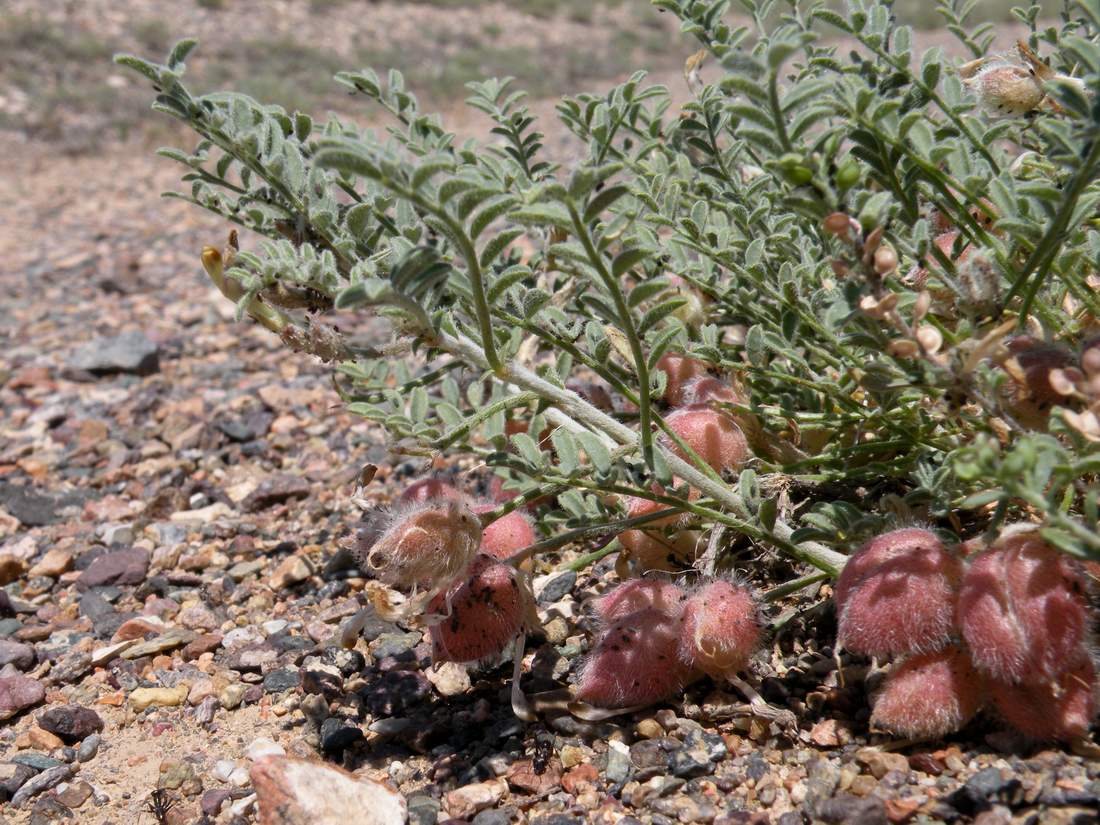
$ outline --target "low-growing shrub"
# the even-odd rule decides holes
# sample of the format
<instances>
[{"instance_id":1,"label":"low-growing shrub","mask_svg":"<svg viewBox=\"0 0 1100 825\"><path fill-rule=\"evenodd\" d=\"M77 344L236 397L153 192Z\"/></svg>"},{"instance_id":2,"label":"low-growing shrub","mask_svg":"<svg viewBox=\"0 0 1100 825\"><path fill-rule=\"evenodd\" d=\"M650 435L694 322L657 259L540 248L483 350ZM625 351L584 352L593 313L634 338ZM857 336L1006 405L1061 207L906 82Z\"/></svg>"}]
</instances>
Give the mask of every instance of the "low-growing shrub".
<instances>
[{"instance_id":1,"label":"low-growing shrub","mask_svg":"<svg viewBox=\"0 0 1100 825\"><path fill-rule=\"evenodd\" d=\"M556 114L577 140L565 165L547 159L535 118L507 79L470 84L469 103L492 121L491 142L459 142L438 116L424 113L400 73L340 72L335 80L389 119L378 129L281 109L236 93L193 94L181 82L193 41L178 43L163 65L124 55L118 61L147 76L157 91L155 108L188 124L200 137L194 149L161 151L186 168L183 197L249 233L201 254L208 275L240 313L278 334L289 348L329 361L349 410L385 427L395 453L430 458L461 454L492 470L482 482L498 506L473 516L461 498L444 500L427 485L361 558L382 583L431 593L442 654L456 659L483 652L442 637L463 631L479 522L507 543L518 533L497 520L532 505L538 539L510 562L572 543L595 557L628 546L641 571L660 566L685 575L685 593L729 567L774 599L840 573L853 550L875 535L838 584L842 640L853 650L902 657L875 720L904 733L941 735L962 725L976 707L971 670L1001 682L994 704L1019 728L1022 703L1067 696L1049 736L1083 731L1093 708L1063 682L1093 669L1089 660L1055 663L1063 654L1084 650L1090 617L1079 593L1062 592L1059 554L1098 559L1100 391L1094 341L1099 328L1100 18L1092 2L1068 2L1058 20L1040 24L1038 5L1017 12L1028 30L1019 44L995 43L988 27L969 27L965 2L940 0L937 7L965 58L949 59L939 47L919 53L886 2L850 0L846 14L821 3L740 0L736 19L727 0L653 0L657 9L675 14L704 49L686 65L692 97L680 107L641 71L605 93L563 97ZM575 694L595 706L614 707L668 699L700 674L744 667L758 629L747 625L735 651L714 643L695 612L641 605L624 616L609 612L580 671ZM1014 521L1028 524L1043 556L1001 563L980 555L968 563L959 624L954 609L965 541L991 544ZM1018 651L993 654L968 606L988 598L1023 599ZM1016 574L976 585L986 566L1035 564L1053 581L1046 614L1016 592ZM918 693L924 673L940 674L941 711L913 724L894 711ZM710 664L680 656L684 625ZM934 529L902 530L918 544L881 544L900 523ZM418 520L432 521L412 543L401 532ZM1021 683L1021 666L1043 676Z\"/></svg>"}]
</instances>

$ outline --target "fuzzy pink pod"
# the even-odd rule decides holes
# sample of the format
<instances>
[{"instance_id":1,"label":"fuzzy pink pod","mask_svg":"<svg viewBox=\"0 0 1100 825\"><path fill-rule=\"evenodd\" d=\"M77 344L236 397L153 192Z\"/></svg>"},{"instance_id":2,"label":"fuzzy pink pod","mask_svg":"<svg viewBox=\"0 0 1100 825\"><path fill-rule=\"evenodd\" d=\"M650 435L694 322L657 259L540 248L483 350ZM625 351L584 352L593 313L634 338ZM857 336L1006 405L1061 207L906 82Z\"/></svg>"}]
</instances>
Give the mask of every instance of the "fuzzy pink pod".
<instances>
[{"instance_id":1,"label":"fuzzy pink pod","mask_svg":"<svg viewBox=\"0 0 1100 825\"><path fill-rule=\"evenodd\" d=\"M614 621L632 613L647 609L654 609L665 613L671 617L679 617L682 613L687 594L684 589L669 581L656 578L642 578L625 581L604 595L593 600L592 606L598 616L605 622Z\"/></svg>"},{"instance_id":2,"label":"fuzzy pink pod","mask_svg":"<svg viewBox=\"0 0 1100 825\"><path fill-rule=\"evenodd\" d=\"M750 589L724 580L709 582L691 594L684 606L684 619L678 648L681 660L690 667L700 670L717 679L743 670L760 641L761 631L758 615L758 602Z\"/></svg>"},{"instance_id":3,"label":"fuzzy pink pod","mask_svg":"<svg viewBox=\"0 0 1100 825\"><path fill-rule=\"evenodd\" d=\"M499 654L521 632L528 609L528 597L515 569L484 554L479 554L471 565L468 578L449 593L450 613L447 614L447 596L438 594L429 605L429 611L446 617L429 628L434 661L470 662Z\"/></svg>"},{"instance_id":4,"label":"fuzzy pink pod","mask_svg":"<svg viewBox=\"0 0 1100 825\"><path fill-rule=\"evenodd\" d=\"M1010 684L996 680L991 680L991 693L995 708L1006 721L1026 736L1038 740L1071 740L1086 733L1096 715L1096 671L1089 657L1084 657L1054 680L1036 683Z\"/></svg>"},{"instance_id":5,"label":"fuzzy pink pod","mask_svg":"<svg viewBox=\"0 0 1100 825\"><path fill-rule=\"evenodd\" d=\"M933 651L949 643L955 628L955 598L962 567L959 560L947 550L932 532L921 528L904 528L882 534L862 546L847 562L836 584L835 597L838 610L838 640L848 650L865 655L890 656Z\"/></svg>"},{"instance_id":6,"label":"fuzzy pink pod","mask_svg":"<svg viewBox=\"0 0 1100 825\"><path fill-rule=\"evenodd\" d=\"M1058 676L1068 663L1080 660L1085 651L1089 612L1085 591L1085 579L1078 564L1046 543L1035 530L1026 528L1003 536L973 560L963 580L958 599L958 624L977 667L992 677L1007 682L1050 680Z\"/></svg>"},{"instance_id":7,"label":"fuzzy pink pod","mask_svg":"<svg viewBox=\"0 0 1100 825\"><path fill-rule=\"evenodd\" d=\"M696 405L677 409L664 418L671 430L680 438L702 459L716 471L739 469L750 456L749 448L743 432L731 416L705 405ZM686 454L670 439L664 438L665 444L684 460L688 460Z\"/></svg>"},{"instance_id":8,"label":"fuzzy pink pod","mask_svg":"<svg viewBox=\"0 0 1100 825\"><path fill-rule=\"evenodd\" d=\"M391 513L387 528L375 539L372 533L365 531L353 551L361 567L386 584L399 587L434 587L455 579L470 563L477 551L482 536L479 519L463 501L455 499L430 499L420 503L407 504Z\"/></svg>"},{"instance_id":9,"label":"fuzzy pink pod","mask_svg":"<svg viewBox=\"0 0 1100 825\"><path fill-rule=\"evenodd\" d=\"M483 527L480 546L481 552L503 561L536 541L535 533L528 518L518 510L515 510ZM495 504L479 504L472 507L473 511L479 515L495 509Z\"/></svg>"},{"instance_id":10,"label":"fuzzy pink pod","mask_svg":"<svg viewBox=\"0 0 1100 825\"><path fill-rule=\"evenodd\" d=\"M707 368L704 362L681 354L669 352L664 354L657 362L655 369L666 373L667 379L664 397L665 402L671 406L679 406L684 403L685 398L684 394L688 384L693 379L707 374Z\"/></svg>"},{"instance_id":11,"label":"fuzzy pink pod","mask_svg":"<svg viewBox=\"0 0 1100 825\"><path fill-rule=\"evenodd\" d=\"M435 498L452 499L459 499L463 496L455 487L437 478L423 478L410 485L401 493L400 500L404 502L424 502Z\"/></svg>"},{"instance_id":12,"label":"fuzzy pink pod","mask_svg":"<svg viewBox=\"0 0 1100 825\"><path fill-rule=\"evenodd\" d=\"M731 384L711 376L699 376L690 380L684 389L684 400L687 405L700 405L713 403L744 404L743 400Z\"/></svg>"},{"instance_id":13,"label":"fuzzy pink pod","mask_svg":"<svg viewBox=\"0 0 1100 825\"><path fill-rule=\"evenodd\" d=\"M621 708L653 704L676 695L697 676L678 659L677 650L681 619L658 609L648 608L614 619L601 633L593 649L584 660L573 692L577 699L601 708Z\"/></svg>"},{"instance_id":14,"label":"fuzzy pink pod","mask_svg":"<svg viewBox=\"0 0 1100 825\"><path fill-rule=\"evenodd\" d=\"M898 735L913 738L938 738L959 730L971 720L981 707L986 688L985 681L970 662L967 652L954 644L941 650L908 658L894 668L875 703L871 719L873 725Z\"/></svg>"}]
</instances>

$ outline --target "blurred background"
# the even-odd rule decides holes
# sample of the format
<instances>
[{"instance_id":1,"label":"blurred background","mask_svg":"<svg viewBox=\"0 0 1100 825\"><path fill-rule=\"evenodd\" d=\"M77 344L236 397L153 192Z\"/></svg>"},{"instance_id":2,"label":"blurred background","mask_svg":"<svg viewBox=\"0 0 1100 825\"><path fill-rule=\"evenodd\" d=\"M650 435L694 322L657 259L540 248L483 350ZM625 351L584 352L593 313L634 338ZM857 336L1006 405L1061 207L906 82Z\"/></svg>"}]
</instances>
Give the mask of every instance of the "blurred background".
<instances>
[{"instance_id":1,"label":"blurred background","mask_svg":"<svg viewBox=\"0 0 1100 825\"><path fill-rule=\"evenodd\" d=\"M462 101L467 80L511 74L536 99L602 89L640 67L652 70L661 82L675 83L684 60L698 46L679 33L676 21L654 9L648 0L516 0L506 3L476 0L128 0L5 0L0 9L0 129L18 142L47 142L67 153L98 151L104 144L136 138L165 139L166 119L148 115L149 90L143 80L110 64L112 54L121 50L160 60L174 41L185 36L199 37L202 45L189 62L189 84L198 92L230 87L291 109L359 115L361 102L349 99L330 77L345 68L400 69L425 108L452 112ZM897 17L925 33L925 42L950 42L932 0L896 0ZM979 0L974 19L1008 23L1015 0ZM1009 24L998 38L999 49L1011 44L1015 28ZM1061 0L1045 0L1044 16L1054 16L1062 6Z\"/></svg>"}]
</instances>

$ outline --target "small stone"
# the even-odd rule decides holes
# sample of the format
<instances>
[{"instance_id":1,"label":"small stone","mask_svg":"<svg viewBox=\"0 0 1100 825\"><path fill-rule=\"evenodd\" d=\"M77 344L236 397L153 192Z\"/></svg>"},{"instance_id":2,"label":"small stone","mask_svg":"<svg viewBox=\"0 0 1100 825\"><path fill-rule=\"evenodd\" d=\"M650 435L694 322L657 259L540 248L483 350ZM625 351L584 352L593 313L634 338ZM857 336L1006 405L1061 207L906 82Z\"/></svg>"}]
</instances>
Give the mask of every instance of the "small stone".
<instances>
[{"instance_id":1,"label":"small stone","mask_svg":"<svg viewBox=\"0 0 1100 825\"><path fill-rule=\"evenodd\" d=\"M33 577L46 576L57 579L72 567L74 555L72 550L54 547L48 550L41 559L30 568L29 575Z\"/></svg>"},{"instance_id":2,"label":"small stone","mask_svg":"<svg viewBox=\"0 0 1100 825\"><path fill-rule=\"evenodd\" d=\"M159 706L172 707L182 705L186 700L190 689L188 685L182 685L176 688L137 688L129 696L130 707L136 712L140 712L151 706Z\"/></svg>"},{"instance_id":3,"label":"small stone","mask_svg":"<svg viewBox=\"0 0 1100 825\"><path fill-rule=\"evenodd\" d=\"M21 559L7 553L0 553L0 586L6 585L19 579L26 571L26 563Z\"/></svg>"},{"instance_id":4,"label":"small stone","mask_svg":"<svg viewBox=\"0 0 1100 825\"><path fill-rule=\"evenodd\" d=\"M203 814L208 817L215 817L218 815L226 801L232 799L233 791L226 789L213 789L204 791L200 799L200 808Z\"/></svg>"},{"instance_id":5,"label":"small stone","mask_svg":"<svg viewBox=\"0 0 1100 825\"><path fill-rule=\"evenodd\" d=\"M624 743L614 740L608 741L607 762L604 773L608 781L617 784L625 782L630 776L633 771L629 749Z\"/></svg>"},{"instance_id":6,"label":"small stone","mask_svg":"<svg viewBox=\"0 0 1100 825\"><path fill-rule=\"evenodd\" d=\"M14 762L0 764L0 802L6 801L11 798L25 782L38 773L37 769Z\"/></svg>"},{"instance_id":7,"label":"small stone","mask_svg":"<svg viewBox=\"0 0 1100 825\"><path fill-rule=\"evenodd\" d=\"M26 709L42 702L45 697L45 688L36 680L23 676L8 676L0 679L0 721L8 719Z\"/></svg>"},{"instance_id":8,"label":"small stone","mask_svg":"<svg viewBox=\"0 0 1100 825\"><path fill-rule=\"evenodd\" d=\"M445 794L444 799L444 805L450 816L455 818L468 819L477 813L498 803L507 790L507 782L501 778L488 781L467 785Z\"/></svg>"},{"instance_id":9,"label":"small stone","mask_svg":"<svg viewBox=\"0 0 1100 825\"><path fill-rule=\"evenodd\" d=\"M285 668L271 671L264 676L263 681L263 688L266 693L278 693L298 687L301 681L300 672L296 669Z\"/></svg>"},{"instance_id":10,"label":"small stone","mask_svg":"<svg viewBox=\"0 0 1100 825\"><path fill-rule=\"evenodd\" d=\"M55 734L68 744L74 744L94 733L102 732L104 725L103 721L94 710L76 705L66 705L51 708L38 716L38 725L43 729Z\"/></svg>"},{"instance_id":11,"label":"small stone","mask_svg":"<svg viewBox=\"0 0 1100 825\"><path fill-rule=\"evenodd\" d=\"M139 584L145 580L149 563L149 554L145 550L133 548L105 553L94 559L89 566L82 571L77 581L77 588L83 590L111 585Z\"/></svg>"},{"instance_id":12,"label":"small stone","mask_svg":"<svg viewBox=\"0 0 1100 825\"><path fill-rule=\"evenodd\" d=\"M70 783L64 790L57 792L56 796L58 800L67 807L71 809L76 809L82 806L92 794L92 786L87 782L79 779Z\"/></svg>"},{"instance_id":13,"label":"small stone","mask_svg":"<svg viewBox=\"0 0 1100 825\"><path fill-rule=\"evenodd\" d=\"M856 761L866 766L875 779L882 779L889 771L894 770L904 773L908 772L909 766L907 758L901 754L882 751L874 748L863 748L856 753Z\"/></svg>"},{"instance_id":14,"label":"small stone","mask_svg":"<svg viewBox=\"0 0 1100 825\"><path fill-rule=\"evenodd\" d=\"M227 782L234 771L238 766L234 760L226 759L216 761L213 767L212 775L215 780L221 782Z\"/></svg>"},{"instance_id":15,"label":"small stone","mask_svg":"<svg viewBox=\"0 0 1100 825\"><path fill-rule=\"evenodd\" d=\"M532 759L523 759L515 762L510 765L506 775L509 786L518 791L532 795L539 795L549 793L560 784L562 776L560 762L556 759L551 759L543 768L541 772L536 772Z\"/></svg>"},{"instance_id":16,"label":"small stone","mask_svg":"<svg viewBox=\"0 0 1100 825\"><path fill-rule=\"evenodd\" d=\"M371 650L372 655L377 659L388 657L399 658L410 651L421 642L422 634L418 632L407 632L405 633L385 633L381 635L372 643Z\"/></svg>"},{"instance_id":17,"label":"small stone","mask_svg":"<svg viewBox=\"0 0 1100 825\"><path fill-rule=\"evenodd\" d=\"M211 652L219 648L222 643L222 635L219 633L206 633L196 637L183 648L181 654L185 661L191 661L197 659L205 653Z\"/></svg>"},{"instance_id":18,"label":"small stone","mask_svg":"<svg viewBox=\"0 0 1100 825\"><path fill-rule=\"evenodd\" d=\"M470 689L471 681L465 665L460 663L452 662L443 662L427 670L425 676L441 696L448 697L462 695Z\"/></svg>"},{"instance_id":19,"label":"small stone","mask_svg":"<svg viewBox=\"0 0 1100 825\"><path fill-rule=\"evenodd\" d=\"M12 806L16 808L21 807L23 803L40 793L51 788L68 779L72 774L72 767L66 764L62 764L55 767L48 768L25 782L12 797L11 802Z\"/></svg>"},{"instance_id":20,"label":"small stone","mask_svg":"<svg viewBox=\"0 0 1100 825\"><path fill-rule=\"evenodd\" d=\"M578 574L574 571L570 570L559 575L548 581L537 596L537 602L542 605L552 604L560 600L570 592L576 583Z\"/></svg>"},{"instance_id":21,"label":"small stone","mask_svg":"<svg viewBox=\"0 0 1100 825\"><path fill-rule=\"evenodd\" d=\"M37 753L27 752L29 753L17 753L11 757L11 762L24 765L40 772L64 764L62 760L52 757Z\"/></svg>"},{"instance_id":22,"label":"small stone","mask_svg":"<svg viewBox=\"0 0 1100 825\"><path fill-rule=\"evenodd\" d=\"M664 736L664 731L660 724L650 717L639 721L636 726L636 730L638 735L646 739L655 739Z\"/></svg>"},{"instance_id":23,"label":"small stone","mask_svg":"<svg viewBox=\"0 0 1100 825\"><path fill-rule=\"evenodd\" d=\"M439 801L429 796L421 795L415 795L408 799L408 809L409 825L436 825L440 809Z\"/></svg>"},{"instance_id":24,"label":"small stone","mask_svg":"<svg viewBox=\"0 0 1100 825\"><path fill-rule=\"evenodd\" d=\"M124 651L121 655L123 659L135 659L147 656L152 656L179 648L194 640L196 633L182 628L173 628L148 641L138 643Z\"/></svg>"},{"instance_id":25,"label":"small stone","mask_svg":"<svg viewBox=\"0 0 1100 825\"><path fill-rule=\"evenodd\" d=\"M285 756L286 752L283 746L266 737L260 737L253 740L245 749L245 757L252 761L256 761L266 756Z\"/></svg>"},{"instance_id":26,"label":"small stone","mask_svg":"<svg viewBox=\"0 0 1100 825\"><path fill-rule=\"evenodd\" d=\"M256 512L287 501L293 498L306 498L310 493L310 484L305 478L285 473L281 473L267 478L251 493L241 503L241 507L246 512Z\"/></svg>"},{"instance_id":27,"label":"small stone","mask_svg":"<svg viewBox=\"0 0 1100 825\"><path fill-rule=\"evenodd\" d=\"M386 825L405 825L408 807L403 796L386 785L323 763L285 757L265 757L252 766L251 777L259 810L259 825Z\"/></svg>"},{"instance_id":28,"label":"small stone","mask_svg":"<svg viewBox=\"0 0 1100 825\"><path fill-rule=\"evenodd\" d=\"M33 726L26 733L28 743L30 747L49 752L64 747L64 742L56 735L37 726Z\"/></svg>"},{"instance_id":29,"label":"small stone","mask_svg":"<svg viewBox=\"0 0 1100 825\"><path fill-rule=\"evenodd\" d=\"M135 330L111 337L96 338L73 351L67 358L66 367L72 373L90 373L94 376L104 376L119 373L150 375L159 371L159 347L143 333Z\"/></svg>"},{"instance_id":30,"label":"small stone","mask_svg":"<svg viewBox=\"0 0 1100 825\"><path fill-rule=\"evenodd\" d=\"M269 583L272 588L276 590L285 589L295 584L308 580L312 574L312 570L304 558L300 556L290 556L282 561L273 573Z\"/></svg>"},{"instance_id":31,"label":"small stone","mask_svg":"<svg viewBox=\"0 0 1100 825\"><path fill-rule=\"evenodd\" d=\"M223 708L227 710L231 710L237 708L241 703L247 690L247 686L238 682L227 684L218 694L218 700Z\"/></svg>"},{"instance_id":32,"label":"small stone","mask_svg":"<svg viewBox=\"0 0 1100 825\"><path fill-rule=\"evenodd\" d=\"M11 665L19 670L27 670L34 666L35 660L35 649L30 645L6 639L0 639L0 667Z\"/></svg>"},{"instance_id":33,"label":"small stone","mask_svg":"<svg viewBox=\"0 0 1100 825\"><path fill-rule=\"evenodd\" d=\"M510 814L500 810L486 810L477 814L472 820L471 825L511 825L513 818Z\"/></svg>"},{"instance_id":34,"label":"small stone","mask_svg":"<svg viewBox=\"0 0 1100 825\"><path fill-rule=\"evenodd\" d=\"M190 763L180 759L166 759L161 762L159 769L158 787L174 790L179 790L186 784L195 779L194 769Z\"/></svg>"},{"instance_id":35,"label":"small stone","mask_svg":"<svg viewBox=\"0 0 1100 825\"><path fill-rule=\"evenodd\" d=\"M40 491L30 486L3 482L0 486L0 507L26 527L46 526L61 519L66 508L83 504L90 494L82 489L66 492L48 492Z\"/></svg>"},{"instance_id":36,"label":"small stone","mask_svg":"<svg viewBox=\"0 0 1100 825\"><path fill-rule=\"evenodd\" d=\"M78 761L83 763L91 761L97 754L102 740L101 736L97 734L92 734L83 740L78 749L77 757Z\"/></svg>"},{"instance_id":37,"label":"small stone","mask_svg":"<svg viewBox=\"0 0 1100 825\"><path fill-rule=\"evenodd\" d=\"M814 818L830 825L888 825L889 821L882 801L874 797L860 798L842 792L833 798L824 800L817 805Z\"/></svg>"},{"instance_id":38,"label":"small stone","mask_svg":"<svg viewBox=\"0 0 1100 825\"><path fill-rule=\"evenodd\" d=\"M330 717L322 723L320 730L320 742L322 750L328 753L338 753L350 747L364 737L362 731L358 726L339 717Z\"/></svg>"}]
</instances>

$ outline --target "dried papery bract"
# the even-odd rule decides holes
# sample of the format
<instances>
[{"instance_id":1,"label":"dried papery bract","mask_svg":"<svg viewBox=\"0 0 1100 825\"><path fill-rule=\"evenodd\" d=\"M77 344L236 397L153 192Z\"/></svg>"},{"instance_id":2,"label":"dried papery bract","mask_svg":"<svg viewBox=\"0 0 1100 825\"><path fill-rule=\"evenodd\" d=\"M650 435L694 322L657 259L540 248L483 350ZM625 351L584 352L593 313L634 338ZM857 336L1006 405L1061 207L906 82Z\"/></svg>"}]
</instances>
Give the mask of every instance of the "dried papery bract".
<instances>
[{"instance_id":1,"label":"dried papery bract","mask_svg":"<svg viewBox=\"0 0 1100 825\"><path fill-rule=\"evenodd\" d=\"M665 420L671 430L681 439L704 461L717 471L740 469L750 457L749 447L742 431L732 417L725 413L706 406L697 406L679 408L666 416ZM686 454L670 440L666 439L670 448L684 459L689 460Z\"/></svg>"},{"instance_id":2,"label":"dried papery bract","mask_svg":"<svg viewBox=\"0 0 1100 825\"><path fill-rule=\"evenodd\" d=\"M453 486L437 478L424 478L412 483L401 493L400 500L404 502L424 502L433 499L459 499L463 496L460 491Z\"/></svg>"},{"instance_id":3,"label":"dried papery bract","mask_svg":"<svg viewBox=\"0 0 1100 825\"><path fill-rule=\"evenodd\" d=\"M977 667L990 676L1007 682L1048 681L1058 676L1069 663L1079 661L1084 654L1089 618L1084 576L1076 562L1047 544L1036 530L1025 525L1005 531L995 544L972 561L960 588L958 606L959 627Z\"/></svg>"},{"instance_id":4,"label":"dried papery bract","mask_svg":"<svg viewBox=\"0 0 1100 825\"><path fill-rule=\"evenodd\" d=\"M684 604L684 618L679 646L680 659L689 666L700 670L715 678L722 678L736 673L744 669L760 641L759 605L752 591L746 587L722 579L704 585L693 592Z\"/></svg>"},{"instance_id":5,"label":"dried papery bract","mask_svg":"<svg viewBox=\"0 0 1100 825\"><path fill-rule=\"evenodd\" d=\"M1088 656L1080 659L1056 679L1018 684L1010 684L995 680L991 682L991 694L995 708L1008 723L1030 738L1045 741L1054 740L1067 741L1086 734L1096 714L1096 671Z\"/></svg>"},{"instance_id":6,"label":"dried papery bract","mask_svg":"<svg viewBox=\"0 0 1100 825\"><path fill-rule=\"evenodd\" d=\"M707 367L705 363L685 355L670 352L663 355L657 362L655 369L666 373L667 377L664 399L670 406L679 406L685 402L685 391L690 380L707 375Z\"/></svg>"},{"instance_id":7,"label":"dried papery bract","mask_svg":"<svg viewBox=\"0 0 1100 825\"><path fill-rule=\"evenodd\" d=\"M871 720L872 725L900 736L923 739L941 737L959 730L969 722L981 707L986 689L984 680L971 663L965 651L954 644L944 649L906 659L893 669L875 703Z\"/></svg>"},{"instance_id":8,"label":"dried papery bract","mask_svg":"<svg viewBox=\"0 0 1100 825\"><path fill-rule=\"evenodd\" d=\"M918 528L904 528L882 534L862 546L850 559L837 582L835 595L838 612L838 639L843 646L853 652L881 657L933 651L946 645L953 635L956 588L961 575L961 564L930 530Z\"/></svg>"},{"instance_id":9,"label":"dried papery bract","mask_svg":"<svg viewBox=\"0 0 1100 825\"><path fill-rule=\"evenodd\" d=\"M427 608L430 614L442 616L440 621L430 626L433 655L435 661L472 662L500 654L521 631L530 618L531 598L519 572L487 555L479 554L471 565L468 576L462 584L447 593L437 595Z\"/></svg>"},{"instance_id":10,"label":"dried papery bract","mask_svg":"<svg viewBox=\"0 0 1100 825\"><path fill-rule=\"evenodd\" d=\"M1028 336L1018 336L1005 342L1009 356L1001 361L1001 365L1010 377L1004 388L1003 401L1008 412L1023 424L1030 427L1041 427L1045 422L1053 405L1063 401L1065 397L1051 380L1052 373L1074 365L1077 360L1071 351L1061 345L1035 341Z\"/></svg>"},{"instance_id":11,"label":"dried papery bract","mask_svg":"<svg viewBox=\"0 0 1100 825\"><path fill-rule=\"evenodd\" d=\"M673 617L681 616L688 593L681 587L668 580L655 577L631 579L619 585L591 602L592 608L603 621L609 622L645 609L655 609Z\"/></svg>"},{"instance_id":12,"label":"dried papery bract","mask_svg":"<svg viewBox=\"0 0 1100 825\"><path fill-rule=\"evenodd\" d=\"M647 530L633 529L619 534L618 538L625 551L626 560L632 565L635 573L643 573L652 571L679 572L691 567L692 563L705 545L699 532L691 530L675 530L669 535L660 530Z\"/></svg>"},{"instance_id":13,"label":"dried papery bract","mask_svg":"<svg viewBox=\"0 0 1100 825\"><path fill-rule=\"evenodd\" d=\"M622 708L648 705L676 696L697 675L679 660L676 652L683 619L654 608L645 608L612 620L600 634L594 648L584 660L574 691L575 698L596 707L605 708Z\"/></svg>"},{"instance_id":14,"label":"dried papery bract","mask_svg":"<svg viewBox=\"0 0 1100 825\"><path fill-rule=\"evenodd\" d=\"M477 552L481 536L480 520L462 500L451 499L446 501L435 499L407 505L394 511L385 530L372 542L369 534L363 536L353 550L361 567L381 581L394 587L430 590L447 584L464 571Z\"/></svg>"}]
</instances>

